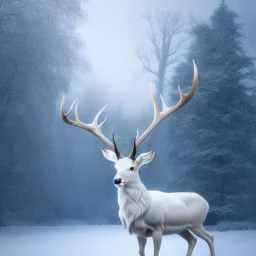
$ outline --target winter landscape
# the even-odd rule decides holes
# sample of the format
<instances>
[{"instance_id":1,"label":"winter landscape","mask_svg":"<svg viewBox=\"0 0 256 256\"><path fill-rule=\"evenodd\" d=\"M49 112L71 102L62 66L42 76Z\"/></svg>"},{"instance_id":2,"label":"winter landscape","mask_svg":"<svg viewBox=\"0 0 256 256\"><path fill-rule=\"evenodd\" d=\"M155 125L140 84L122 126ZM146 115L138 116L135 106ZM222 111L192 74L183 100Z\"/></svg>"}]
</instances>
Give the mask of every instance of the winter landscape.
<instances>
[{"instance_id":1,"label":"winter landscape","mask_svg":"<svg viewBox=\"0 0 256 256\"><path fill-rule=\"evenodd\" d=\"M122 256L143 255L144 246L147 236L146 256L186 256L188 240L192 256L255 256L256 228L256 25L256 0L83 0L0 0L0 256ZM140 253L136 237L128 232L123 226L139 235ZM192 255L195 236L200 237ZM173 233L177 235L164 236L161 244L162 234Z\"/></svg>"},{"instance_id":2,"label":"winter landscape","mask_svg":"<svg viewBox=\"0 0 256 256\"><path fill-rule=\"evenodd\" d=\"M0 255L7 256L70 256L94 256L98 255L105 256L121 256L140 255L136 252L138 251L136 237L128 235L126 231L120 225L112 226L77 226L45 227L12 227L0 228ZM256 239L256 231L233 231L219 232L213 231L217 256L255 256L254 248ZM164 236L160 253L161 256L186 256L187 243L177 235ZM205 242L199 238L193 255L198 256L205 256L209 255L209 250ZM146 255L152 255L153 247L152 239L149 239L146 249Z\"/></svg>"}]
</instances>

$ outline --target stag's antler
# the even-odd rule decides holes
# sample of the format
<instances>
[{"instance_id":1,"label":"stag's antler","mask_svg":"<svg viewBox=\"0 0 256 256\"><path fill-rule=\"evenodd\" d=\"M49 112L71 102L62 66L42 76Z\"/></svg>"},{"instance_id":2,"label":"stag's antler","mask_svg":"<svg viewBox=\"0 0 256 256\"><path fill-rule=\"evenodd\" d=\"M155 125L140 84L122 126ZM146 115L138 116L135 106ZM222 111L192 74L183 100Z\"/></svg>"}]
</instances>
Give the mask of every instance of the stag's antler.
<instances>
[{"instance_id":1,"label":"stag's antler","mask_svg":"<svg viewBox=\"0 0 256 256\"><path fill-rule=\"evenodd\" d=\"M170 115L177 111L187 103L191 100L195 93L198 86L198 70L193 60L194 71L194 75L193 80L192 87L189 93L188 94L184 94L181 90L179 86L178 85L178 89L180 94L180 99L178 103L175 106L168 108L165 103L164 100L160 94L160 96L162 103L162 107L163 109L160 113L156 97L152 88L151 86L151 91L154 107L154 118L152 122L149 126L139 138L137 134L136 146L137 148L156 127L161 122Z\"/></svg>"},{"instance_id":2,"label":"stag's antler","mask_svg":"<svg viewBox=\"0 0 256 256\"><path fill-rule=\"evenodd\" d=\"M105 122L107 117L105 118L106 119L99 124L98 123L98 119L100 115L106 107L107 106L104 107L98 112L93 121L91 124L86 124L80 121L79 117L78 116L78 104L75 100L72 104L70 108L66 114L64 112L64 96L62 101L61 108L61 115L64 122L70 125L78 127L88 131L96 136L109 147L113 150L115 150L116 147L115 147L114 143L113 143L103 135L102 131L102 127ZM76 103L75 110L75 120L72 120L68 118L69 115L72 110L75 103Z\"/></svg>"}]
</instances>

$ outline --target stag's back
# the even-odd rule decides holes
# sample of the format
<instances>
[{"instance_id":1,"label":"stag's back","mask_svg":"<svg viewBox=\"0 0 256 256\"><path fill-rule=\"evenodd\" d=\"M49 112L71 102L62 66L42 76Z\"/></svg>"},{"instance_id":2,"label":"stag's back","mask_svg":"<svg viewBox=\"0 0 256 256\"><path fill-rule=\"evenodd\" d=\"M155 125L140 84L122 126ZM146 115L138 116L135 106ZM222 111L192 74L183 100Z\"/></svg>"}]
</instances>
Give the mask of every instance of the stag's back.
<instances>
[{"instance_id":1,"label":"stag's back","mask_svg":"<svg viewBox=\"0 0 256 256\"><path fill-rule=\"evenodd\" d=\"M150 221L158 224L163 223L163 225L171 225L175 226L180 225L190 224L194 227L201 226L204 221L208 211L209 206L205 199L201 196L199 194L186 192L178 193L166 193L158 191L150 191L151 201L151 206L148 212L147 217Z\"/></svg>"}]
</instances>

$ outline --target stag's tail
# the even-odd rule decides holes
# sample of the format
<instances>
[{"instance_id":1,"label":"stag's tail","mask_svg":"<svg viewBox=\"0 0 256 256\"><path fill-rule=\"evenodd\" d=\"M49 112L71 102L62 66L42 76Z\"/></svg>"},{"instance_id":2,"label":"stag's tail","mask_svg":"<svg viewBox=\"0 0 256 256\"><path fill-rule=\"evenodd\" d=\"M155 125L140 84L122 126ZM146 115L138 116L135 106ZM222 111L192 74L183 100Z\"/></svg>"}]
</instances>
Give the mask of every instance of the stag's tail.
<instances>
[{"instance_id":1,"label":"stag's tail","mask_svg":"<svg viewBox=\"0 0 256 256\"><path fill-rule=\"evenodd\" d=\"M209 210L209 205L205 199L205 208L206 206L205 211L204 222L206 220L207 214Z\"/></svg>"}]
</instances>

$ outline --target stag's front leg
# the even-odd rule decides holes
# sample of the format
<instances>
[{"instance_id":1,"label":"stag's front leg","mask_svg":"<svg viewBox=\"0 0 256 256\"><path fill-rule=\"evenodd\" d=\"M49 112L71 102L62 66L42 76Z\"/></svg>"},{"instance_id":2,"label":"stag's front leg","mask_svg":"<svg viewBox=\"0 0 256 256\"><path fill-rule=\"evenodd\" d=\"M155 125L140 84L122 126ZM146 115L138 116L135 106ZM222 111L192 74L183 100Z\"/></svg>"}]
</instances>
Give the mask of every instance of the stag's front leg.
<instances>
[{"instance_id":1,"label":"stag's front leg","mask_svg":"<svg viewBox=\"0 0 256 256\"><path fill-rule=\"evenodd\" d=\"M137 236L137 238L139 245L139 252L140 256L145 256L145 248L147 240L148 239L143 237Z\"/></svg>"},{"instance_id":2,"label":"stag's front leg","mask_svg":"<svg viewBox=\"0 0 256 256\"><path fill-rule=\"evenodd\" d=\"M163 232L160 230L155 230L152 235L154 247L154 256L158 256L159 254L160 249L161 245L162 237Z\"/></svg>"}]
</instances>

